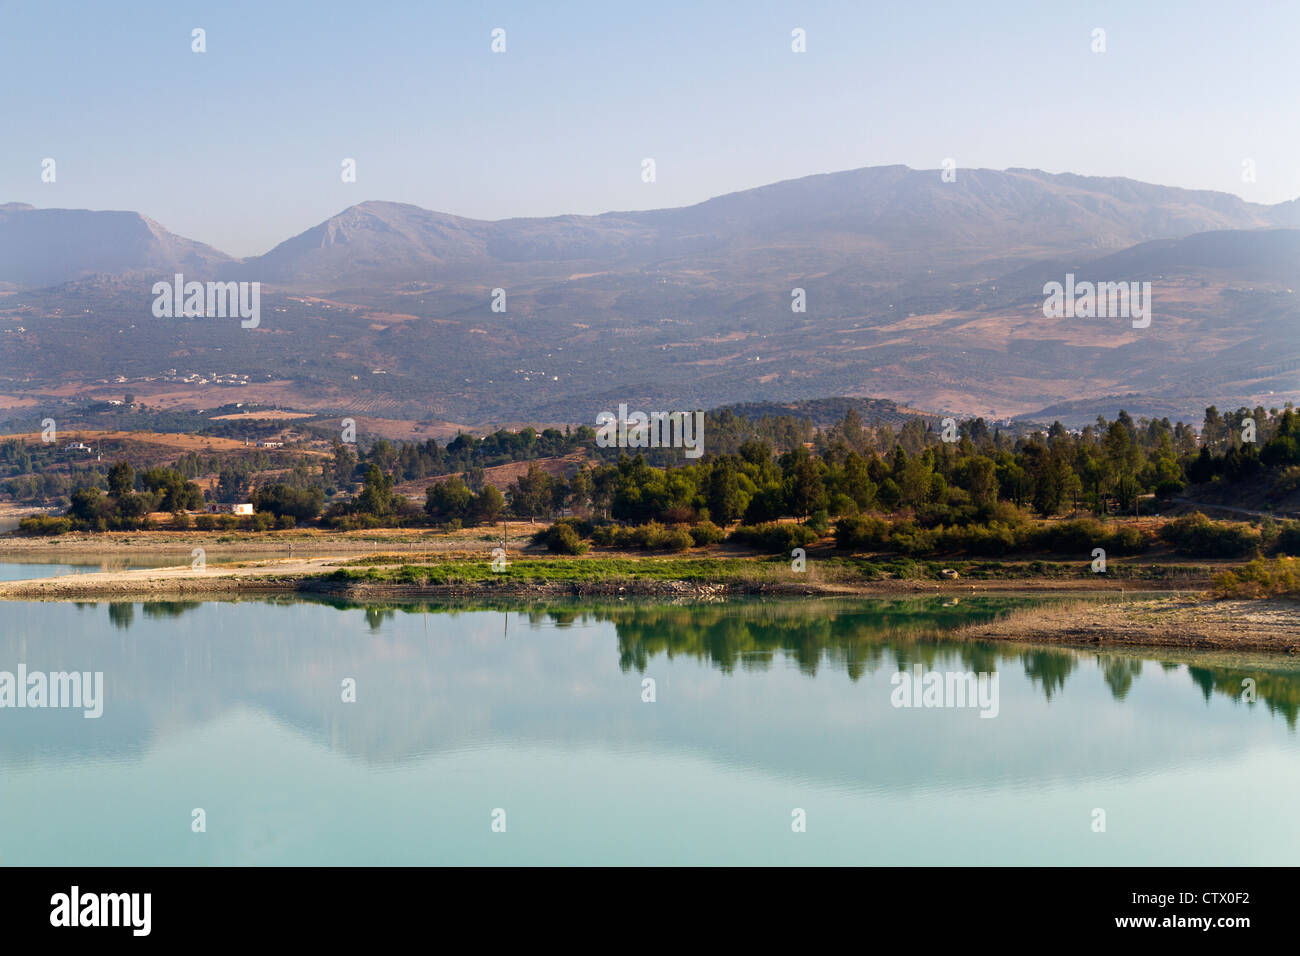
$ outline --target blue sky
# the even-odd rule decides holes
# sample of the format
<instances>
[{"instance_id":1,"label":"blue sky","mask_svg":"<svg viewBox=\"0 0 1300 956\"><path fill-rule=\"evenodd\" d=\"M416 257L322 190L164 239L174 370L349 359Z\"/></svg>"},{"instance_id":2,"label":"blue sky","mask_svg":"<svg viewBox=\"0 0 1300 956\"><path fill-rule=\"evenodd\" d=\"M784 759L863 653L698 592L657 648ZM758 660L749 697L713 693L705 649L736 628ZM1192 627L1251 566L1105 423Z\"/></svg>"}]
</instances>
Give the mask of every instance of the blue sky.
<instances>
[{"instance_id":1,"label":"blue sky","mask_svg":"<svg viewBox=\"0 0 1300 956\"><path fill-rule=\"evenodd\" d=\"M1228 191L1253 201L1274 202L1300 197L1300 3L968 3L582 2L526 3L248 2L0 2L0 200L64 207L138 210L177 232L237 255L254 255L360 200L387 199L484 219L685 205L734 190L821 172L894 162L930 169L952 156L960 168L1024 166ZM190 52L193 27L207 30L207 53ZM507 53L491 53L491 29L506 29ZM57 182L41 183L41 159L57 160ZM357 183L340 182L343 158L357 160ZM791 52L793 28L807 30L807 53ZM656 159L657 182L641 182L642 158ZM1091 32L1106 30L1106 53L1091 52ZM1255 160L1257 181L1242 182L1242 161Z\"/></svg>"}]
</instances>

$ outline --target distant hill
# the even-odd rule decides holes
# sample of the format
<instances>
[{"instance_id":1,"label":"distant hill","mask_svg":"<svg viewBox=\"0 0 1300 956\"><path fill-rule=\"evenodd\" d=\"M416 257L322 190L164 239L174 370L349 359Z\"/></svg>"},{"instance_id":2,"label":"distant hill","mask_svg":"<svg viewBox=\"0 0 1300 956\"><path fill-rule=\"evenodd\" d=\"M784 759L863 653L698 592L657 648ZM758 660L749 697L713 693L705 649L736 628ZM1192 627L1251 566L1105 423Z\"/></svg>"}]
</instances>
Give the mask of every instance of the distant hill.
<instances>
[{"instance_id":1,"label":"distant hill","mask_svg":"<svg viewBox=\"0 0 1300 956\"><path fill-rule=\"evenodd\" d=\"M229 256L201 243L172 234L157 223L137 213L59 209L36 209L25 204L11 203L0 206L0 282L31 288L48 286L99 273L110 274L182 271L209 276L235 262Z\"/></svg>"},{"instance_id":2,"label":"distant hill","mask_svg":"<svg viewBox=\"0 0 1300 956\"><path fill-rule=\"evenodd\" d=\"M582 270L551 272L552 280L580 272L652 266L662 270L683 259L716 270L745 270L725 277L734 282L814 257L822 267L851 267L879 280L979 267L986 273L1009 270L1017 264L1062 253L1100 253L1155 239L1175 238L1206 231L1300 224L1300 209L1254 205L1228 194L1155 186L1124 179L1055 175L1033 170L961 170L955 183L944 183L937 172L890 165L812 176L734 193L682 208L489 222L461 218L398 203L370 201L352 207L246 263L247 278L318 291L426 280L505 266L586 263Z\"/></svg>"},{"instance_id":3,"label":"distant hill","mask_svg":"<svg viewBox=\"0 0 1300 956\"><path fill-rule=\"evenodd\" d=\"M239 261L170 233L139 214L0 207L0 335L24 361L0 368L0 395L14 395L15 413L79 389L126 390L180 407L220 404L236 393L202 384L241 375L238 397L318 412L416 422L589 421L622 402L649 410L754 403L783 406L820 396L888 396L900 405L988 418L1092 416L1122 395L1132 411L1169 409L1170 417L1198 416L1206 404L1277 404L1300 398L1300 200L1264 207L1227 194L1032 170L958 170L956 182L943 182L938 171L885 166L808 177L730 194L683 208L485 222L388 202L361 202L252 259ZM149 284L174 272L263 282L261 326L250 331L222 321L154 319ZM1139 331L1123 320L1056 320L1043 317L1043 285L1069 274L1106 281L1151 281L1155 315L1150 327ZM505 312L491 308L495 289L503 290Z\"/></svg>"}]
</instances>

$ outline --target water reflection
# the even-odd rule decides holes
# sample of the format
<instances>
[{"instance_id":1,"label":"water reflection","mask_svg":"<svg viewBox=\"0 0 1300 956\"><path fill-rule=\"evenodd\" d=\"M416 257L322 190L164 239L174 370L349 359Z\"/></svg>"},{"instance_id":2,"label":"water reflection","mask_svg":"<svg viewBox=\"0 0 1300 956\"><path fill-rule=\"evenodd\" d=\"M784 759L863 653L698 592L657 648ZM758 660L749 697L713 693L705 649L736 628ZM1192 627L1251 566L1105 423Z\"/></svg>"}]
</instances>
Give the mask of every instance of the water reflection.
<instances>
[{"instance_id":1,"label":"water reflection","mask_svg":"<svg viewBox=\"0 0 1300 956\"><path fill-rule=\"evenodd\" d=\"M688 657L709 663L725 674L764 670L783 660L794 663L801 673L813 678L823 665L845 673L855 682L885 666L902 671L917 663L927 670L957 669L979 673L997 671L999 663L1019 662L1025 676L1049 702L1060 695L1085 654L1073 649L1030 648L993 642L954 641L944 636L964 624L979 623L1042 600L1017 597L975 598L959 604L947 599L824 601L742 601L670 604L620 601L599 603L563 601L520 608L516 602L443 600L375 604L337 598L255 598L253 603L287 606L305 603L363 612L369 633L379 633L401 615L501 614L504 633L512 615L533 630L611 624L616 632L619 670L645 673L655 657ZM1294 728L1300 715L1300 669L1283 658L1266 655L1234 655L1251 663L1247 668L1192 663L1234 657L1220 653L1173 652L1156 647L1140 653L1115 651L1092 654L1115 701L1125 700L1149 658L1167 671L1184 666L1207 701L1213 693L1241 699L1244 680L1254 681L1259 700ZM108 621L115 629L131 629L138 608L145 619L176 619L205 605L196 599L152 602L107 602ZM94 608L98 602L75 602L78 608Z\"/></svg>"},{"instance_id":2,"label":"water reflection","mask_svg":"<svg viewBox=\"0 0 1300 956\"><path fill-rule=\"evenodd\" d=\"M692 606L609 601L367 603L273 598L217 602L0 602L0 669L103 671L106 708L100 720L69 711L0 709L0 804L11 823L0 844L6 862L120 861L125 845L135 862L185 861L210 847L215 860L295 863L477 861L533 849L535 862L722 860L769 862L808 847L808 862L918 861L1085 862L1284 858L1297 849L1287 795L1296 784L1300 668L1289 657L1168 650L1086 650L955 640L951 629L1020 607L1025 598L971 600L732 601ZM900 709L890 706L891 675L912 668L998 673L1001 699L996 720L963 709ZM488 806L519 812L518 842L475 843ZM224 822L203 842L187 841L190 809L199 805ZM1093 806L1106 806L1125 838L1099 841L1087 826ZM791 806L809 807L817 822L804 842L788 840ZM645 678L658 684L655 705L641 698ZM356 681L356 703L342 702L343 681ZM1252 681L1260 704L1242 702L1244 680Z\"/></svg>"},{"instance_id":3,"label":"water reflection","mask_svg":"<svg viewBox=\"0 0 1300 956\"><path fill-rule=\"evenodd\" d=\"M676 662L693 661L729 678L791 667L806 678L842 674L855 684L872 675L882 680L897 670L994 672L1014 666L1045 703L1059 702L1086 661L1116 703L1128 700L1150 660L1162 674L1183 670L1204 701L1216 696L1242 701L1244 681L1251 681L1258 700L1294 730L1300 713L1300 667L1287 658L1153 649L1097 652L1019 644L953 640L954 628L1004 614L1033 600L1016 597L971 598L956 606L946 599L727 602L671 605L633 601L553 601L522 607L511 603L450 601L375 603L273 597L238 601L104 602L65 604L12 604L0 609L0 616L24 608L30 634L52 629L38 641L19 640L29 657L34 644L70 668L110 672L118 700L146 709L162 695L200 719L236 700L262 700L306 730L320 731L321 719L304 711L304 697L329 694L329 685L316 684L322 674L380 673L392 702L458 696L446 683L447 669L467 666L463 659L445 660L437 636L493 633L506 642L514 635L558 630L611 636L608 644L597 644L598 658L621 674L644 675ZM33 613L37 607L44 616L74 609L82 619L73 627L46 629ZM0 668L23 656L12 637L0 638ZM359 610L366 634L382 642L357 641L358 631L337 626ZM498 682L509 683L516 665L508 658L492 657ZM513 647L532 656L555 647L534 642ZM104 634L138 631L124 643L103 641ZM107 629L83 616L106 613ZM333 714L329 734L340 733ZM405 625L419 617L419 631Z\"/></svg>"}]
</instances>

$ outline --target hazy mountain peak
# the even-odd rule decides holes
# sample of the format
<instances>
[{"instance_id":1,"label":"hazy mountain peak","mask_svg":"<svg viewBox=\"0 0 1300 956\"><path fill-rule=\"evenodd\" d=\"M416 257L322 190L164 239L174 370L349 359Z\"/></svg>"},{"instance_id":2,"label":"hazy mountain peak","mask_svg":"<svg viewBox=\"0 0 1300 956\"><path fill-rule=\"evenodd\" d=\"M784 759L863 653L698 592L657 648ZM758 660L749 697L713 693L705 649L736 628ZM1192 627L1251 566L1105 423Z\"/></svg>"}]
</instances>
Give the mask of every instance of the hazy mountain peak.
<instances>
[{"instance_id":1,"label":"hazy mountain peak","mask_svg":"<svg viewBox=\"0 0 1300 956\"><path fill-rule=\"evenodd\" d=\"M74 209L39 209L23 204L12 203L0 208L0 281L28 287L52 285L99 273L116 274L139 272L167 273L184 270L199 276L208 275L235 260L209 246L171 233L159 224L135 212Z\"/></svg>"}]
</instances>

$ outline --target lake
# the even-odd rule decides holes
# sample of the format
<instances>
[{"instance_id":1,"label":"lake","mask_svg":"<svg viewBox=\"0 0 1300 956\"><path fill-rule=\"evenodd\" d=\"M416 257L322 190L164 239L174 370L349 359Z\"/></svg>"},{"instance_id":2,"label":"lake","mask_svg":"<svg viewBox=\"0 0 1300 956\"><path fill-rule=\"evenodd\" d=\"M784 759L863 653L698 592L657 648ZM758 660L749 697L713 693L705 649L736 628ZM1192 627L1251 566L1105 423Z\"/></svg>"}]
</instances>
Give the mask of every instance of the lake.
<instances>
[{"instance_id":1,"label":"lake","mask_svg":"<svg viewBox=\"0 0 1300 956\"><path fill-rule=\"evenodd\" d=\"M174 555L133 555L123 557L87 558L69 558L59 561L52 561L44 557L27 558L8 556L5 562L0 563L0 581L30 580L44 577L101 572L188 565L192 562L188 556Z\"/></svg>"},{"instance_id":2,"label":"lake","mask_svg":"<svg viewBox=\"0 0 1300 956\"><path fill-rule=\"evenodd\" d=\"M1293 796L1300 791L1300 666L1286 658L1157 650L1103 652L964 642L945 636L963 622L987 619L1030 599L737 600L691 606L627 601L488 607L410 604L368 607L291 599L191 602L0 602L0 671L103 673L102 716L88 719L77 708L0 707L0 863L11 865L192 864L1292 864L1300 852Z\"/></svg>"}]
</instances>

